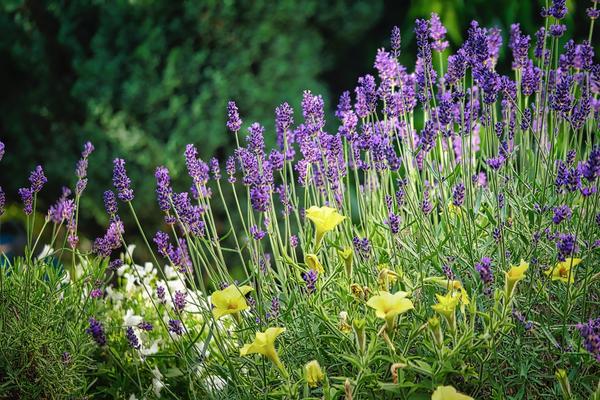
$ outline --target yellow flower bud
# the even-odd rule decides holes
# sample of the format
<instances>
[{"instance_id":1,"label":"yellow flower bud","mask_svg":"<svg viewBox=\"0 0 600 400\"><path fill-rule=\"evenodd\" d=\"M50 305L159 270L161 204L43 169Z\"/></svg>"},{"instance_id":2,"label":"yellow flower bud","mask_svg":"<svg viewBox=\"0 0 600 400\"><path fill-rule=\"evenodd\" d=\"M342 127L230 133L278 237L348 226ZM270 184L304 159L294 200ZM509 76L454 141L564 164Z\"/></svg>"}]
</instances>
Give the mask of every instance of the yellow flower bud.
<instances>
[{"instance_id":1,"label":"yellow flower bud","mask_svg":"<svg viewBox=\"0 0 600 400\"><path fill-rule=\"evenodd\" d=\"M308 363L304 366L305 377L307 384L311 387L317 387L320 382L324 379L324 374L317 360L313 360Z\"/></svg>"},{"instance_id":2,"label":"yellow flower bud","mask_svg":"<svg viewBox=\"0 0 600 400\"><path fill-rule=\"evenodd\" d=\"M309 269L316 270L319 274L323 274L324 273L324 269L322 265L315 254L306 254L305 258L305 262Z\"/></svg>"}]
</instances>

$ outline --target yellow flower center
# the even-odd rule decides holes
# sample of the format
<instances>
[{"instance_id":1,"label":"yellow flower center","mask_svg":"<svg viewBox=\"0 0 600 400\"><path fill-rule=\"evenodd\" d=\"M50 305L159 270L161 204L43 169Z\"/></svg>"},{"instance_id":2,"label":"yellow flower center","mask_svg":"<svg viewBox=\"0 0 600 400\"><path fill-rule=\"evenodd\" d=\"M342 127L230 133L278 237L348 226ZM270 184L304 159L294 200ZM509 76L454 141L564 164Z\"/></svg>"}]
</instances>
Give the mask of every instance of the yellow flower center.
<instances>
[{"instance_id":1,"label":"yellow flower center","mask_svg":"<svg viewBox=\"0 0 600 400\"><path fill-rule=\"evenodd\" d=\"M567 268L563 266L562 265L559 269L559 275L564 278L567 278L569 272Z\"/></svg>"}]
</instances>

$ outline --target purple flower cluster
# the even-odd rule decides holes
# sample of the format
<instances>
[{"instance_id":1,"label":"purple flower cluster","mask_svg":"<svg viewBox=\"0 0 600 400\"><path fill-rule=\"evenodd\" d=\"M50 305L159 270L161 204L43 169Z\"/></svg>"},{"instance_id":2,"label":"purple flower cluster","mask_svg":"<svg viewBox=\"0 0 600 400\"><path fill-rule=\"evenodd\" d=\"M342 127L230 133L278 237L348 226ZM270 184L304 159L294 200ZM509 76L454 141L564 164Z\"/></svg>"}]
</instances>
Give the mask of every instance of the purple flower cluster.
<instances>
[{"instance_id":1,"label":"purple flower cluster","mask_svg":"<svg viewBox=\"0 0 600 400\"><path fill-rule=\"evenodd\" d=\"M492 291L492 287L494 279L492 268L492 262L491 258L487 257L483 257L475 266L476 271L480 274L480 277L484 285L484 293L487 295L491 295Z\"/></svg>"},{"instance_id":2,"label":"purple flower cluster","mask_svg":"<svg viewBox=\"0 0 600 400\"><path fill-rule=\"evenodd\" d=\"M131 181L127 175L125 167L125 160L117 158L113 162L113 185L117 191L119 199L125 202L129 202L133 200L134 196L133 190L130 187Z\"/></svg>"},{"instance_id":3,"label":"purple flower cluster","mask_svg":"<svg viewBox=\"0 0 600 400\"><path fill-rule=\"evenodd\" d=\"M578 248L575 235L568 233L566 234L559 234L556 243L556 247L558 251L558 258L560 261L564 261L566 257L570 257L579 250Z\"/></svg>"},{"instance_id":4,"label":"purple flower cluster","mask_svg":"<svg viewBox=\"0 0 600 400\"><path fill-rule=\"evenodd\" d=\"M238 108L234 101L229 101L227 107L228 120L226 125L229 130L234 133L240 130L242 124L242 120L240 118Z\"/></svg>"},{"instance_id":5,"label":"purple flower cluster","mask_svg":"<svg viewBox=\"0 0 600 400\"><path fill-rule=\"evenodd\" d=\"M171 186L170 181L170 177L169 172L167 168L163 166L156 167L155 174L156 182L157 186L156 191L157 200L160 210L165 212L170 210L171 206L171 197L173 192Z\"/></svg>"},{"instance_id":6,"label":"purple flower cluster","mask_svg":"<svg viewBox=\"0 0 600 400\"><path fill-rule=\"evenodd\" d=\"M181 312L185 308L186 302L186 295L184 292L177 290L174 295L173 300L173 305L174 309L177 313Z\"/></svg>"},{"instance_id":7,"label":"purple flower cluster","mask_svg":"<svg viewBox=\"0 0 600 400\"><path fill-rule=\"evenodd\" d=\"M107 342L106 336L102 325L99 321L92 317L90 317L88 321L89 323L89 328L85 329L87 334L91 335L95 342L100 346L105 346Z\"/></svg>"},{"instance_id":8,"label":"purple flower cluster","mask_svg":"<svg viewBox=\"0 0 600 400\"><path fill-rule=\"evenodd\" d=\"M83 191L87 185L87 179L88 159L91 154L94 150L94 145L89 141L84 144L84 147L79 160L76 165L76 175L78 178L76 185L76 195L79 196Z\"/></svg>"},{"instance_id":9,"label":"purple flower cluster","mask_svg":"<svg viewBox=\"0 0 600 400\"><path fill-rule=\"evenodd\" d=\"M96 239L93 244L92 250L97 254L102 257L106 257L110 256L113 251L121 247L122 243L122 236L124 233L124 227L122 221L119 219L113 219L110 223L108 228L104 236Z\"/></svg>"},{"instance_id":10,"label":"purple flower cluster","mask_svg":"<svg viewBox=\"0 0 600 400\"><path fill-rule=\"evenodd\" d=\"M400 230L401 218L399 215L392 212L390 212L388 216L388 218L385 222L389 227L392 234L398 234Z\"/></svg>"},{"instance_id":11,"label":"purple flower cluster","mask_svg":"<svg viewBox=\"0 0 600 400\"><path fill-rule=\"evenodd\" d=\"M559 225L562 221L570 219L572 216L572 212L569 206L567 205L562 205L557 207L553 208L554 214L552 219L555 225Z\"/></svg>"},{"instance_id":12,"label":"purple flower cluster","mask_svg":"<svg viewBox=\"0 0 600 400\"><path fill-rule=\"evenodd\" d=\"M262 230L257 226L256 225L252 225L250 228L250 233L254 240L260 240L264 238L266 234L266 232Z\"/></svg>"},{"instance_id":13,"label":"purple flower cluster","mask_svg":"<svg viewBox=\"0 0 600 400\"><path fill-rule=\"evenodd\" d=\"M586 324L578 324L577 327L583 340L584 347L596 360L596 361L600 362L600 317L593 320L589 320Z\"/></svg>"},{"instance_id":14,"label":"purple flower cluster","mask_svg":"<svg viewBox=\"0 0 600 400\"><path fill-rule=\"evenodd\" d=\"M305 283L307 293L310 294L314 292L316 288L316 284L318 277L318 273L316 270L310 269L309 271L302 274L302 277Z\"/></svg>"},{"instance_id":15,"label":"purple flower cluster","mask_svg":"<svg viewBox=\"0 0 600 400\"><path fill-rule=\"evenodd\" d=\"M174 246L170 241L169 235L161 231L157 231L153 239L154 242L157 247L158 253L169 260L176 267L183 273L187 272L191 272L192 264L185 239L179 237L178 246Z\"/></svg>"},{"instance_id":16,"label":"purple flower cluster","mask_svg":"<svg viewBox=\"0 0 600 400\"><path fill-rule=\"evenodd\" d=\"M18 191L19 196L20 196L24 206L24 211L26 215L31 215L33 212L33 207L34 197L37 193L41 191L47 180L42 167L38 165L31 173L29 177L30 187L26 188L20 188Z\"/></svg>"},{"instance_id":17,"label":"purple flower cluster","mask_svg":"<svg viewBox=\"0 0 600 400\"><path fill-rule=\"evenodd\" d=\"M454 188L452 193L453 197L453 205L460 207L464 203L465 191L465 187L463 183L458 183Z\"/></svg>"},{"instance_id":18,"label":"purple flower cluster","mask_svg":"<svg viewBox=\"0 0 600 400\"><path fill-rule=\"evenodd\" d=\"M184 331L183 325L181 321L179 320L170 319L168 322L168 331L172 333L180 336L183 335Z\"/></svg>"},{"instance_id":19,"label":"purple flower cluster","mask_svg":"<svg viewBox=\"0 0 600 400\"><path fill-rule=\"evenodd\" d=\"M141 348L141 344L139 343L139 339L134 330L133 327L130 326L126 328L126 337L128 341L129 344L133 349L138 350Z\"/></svg>"}]
</instances>

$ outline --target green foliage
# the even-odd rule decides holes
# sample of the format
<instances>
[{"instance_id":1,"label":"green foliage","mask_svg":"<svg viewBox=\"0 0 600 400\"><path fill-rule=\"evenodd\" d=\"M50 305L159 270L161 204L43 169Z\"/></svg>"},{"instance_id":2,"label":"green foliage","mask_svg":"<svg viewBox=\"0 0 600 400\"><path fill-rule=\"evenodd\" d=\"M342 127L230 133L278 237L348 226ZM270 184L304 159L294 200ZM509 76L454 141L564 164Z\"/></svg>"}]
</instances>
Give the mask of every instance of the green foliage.
<instances>
[{"instance_id":1,"label":"green foliage","mask_svg":"<svg viewBox=\"0 0 600 400\"><path fill-rule=\"evenodd\" d=\"M9 266L0 264L1 269L0 282L0 343L0 398L45 399L73 398L73 396L85 393L88 384L86 373L90 367L93 348L85 332L87 319L84 313L85 307L82 303L81 285L70 285L68 275L58 267L47 262L26 263L19 259Z\"/></svg>"}]
</instances>

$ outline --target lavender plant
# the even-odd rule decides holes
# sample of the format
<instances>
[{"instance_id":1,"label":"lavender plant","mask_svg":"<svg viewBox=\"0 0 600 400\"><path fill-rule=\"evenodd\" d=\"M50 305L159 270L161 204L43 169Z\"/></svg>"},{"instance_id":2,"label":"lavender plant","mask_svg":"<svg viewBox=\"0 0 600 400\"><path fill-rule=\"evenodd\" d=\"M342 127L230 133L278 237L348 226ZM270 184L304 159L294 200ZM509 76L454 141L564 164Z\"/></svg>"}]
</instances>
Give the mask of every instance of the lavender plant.
<instances>
[{"instance_id":1,"label":"lavender plant","mask_svg":"<svg viewBox=\"0 0 600 400\"><path fill-rule=\"evenodd\" d=\"M545 23L532 38L514 23L509 31L513 76L500 75L495 68L502 42L501 31L471 22L465 44L446 58L445 28L437 15L415 21L417 59L413 72L399 63L400 31L393 28L390 49L379 49L374 64L377 74L360 77L353 94L344 91L334 114L339 121L337 132L327 132L323 98L305 90L298 115L286 102L275 109L276 148L265 148L265 130L257 121L245 128L235 103L228 103L226 125L238 145L221 170L218 160L199 160L195 145L187 145L184 155L192 187L187 192L174 191L167 167L159 166L155 171L157 206L164 215L164 230L146 233L135 212L135 184L128 179L125 160L115 159L113 185L103 198L110 222L105 235L95 240L91 254L85 254L69 239L70 249L85 261L72 264L108 266L104 277L82 301L99 303L87 331L98 346L98 390L115 396L193 398L430 398L434 399L509 398L596 398L600 397L598 248L600 241L597 182L600 175L599 118L600 71L591 44L598 3L593 1L588 13L591 20L588 40L577 44L564 38L565 1L556 0L542 9ZM71 239L77 237L78 190L71 204L63 194L61 218L48 219L57 231L64 220ZM152 260L143 267L136 264L127 239L137 234L147 246ZM20 193L29 215L43 174L33 172L30 186ZM136 226L125 227L118 213L131 213ZM223 219L213 211L220 202L226 210Z\"/></svg>"}]
</instances>

